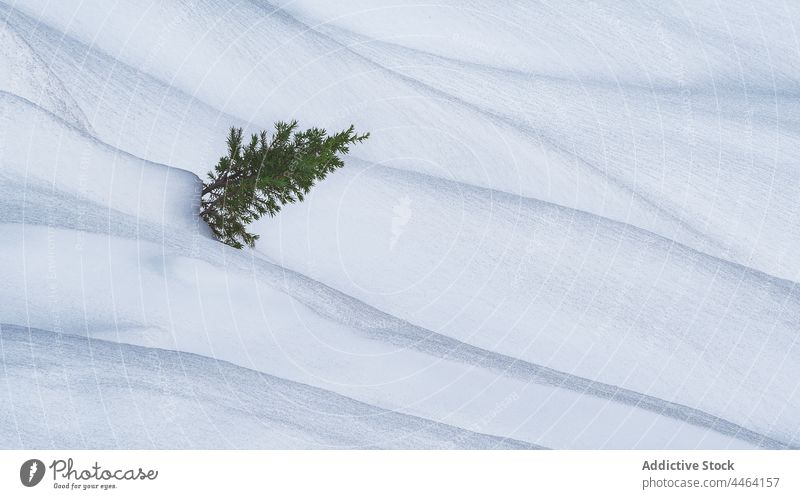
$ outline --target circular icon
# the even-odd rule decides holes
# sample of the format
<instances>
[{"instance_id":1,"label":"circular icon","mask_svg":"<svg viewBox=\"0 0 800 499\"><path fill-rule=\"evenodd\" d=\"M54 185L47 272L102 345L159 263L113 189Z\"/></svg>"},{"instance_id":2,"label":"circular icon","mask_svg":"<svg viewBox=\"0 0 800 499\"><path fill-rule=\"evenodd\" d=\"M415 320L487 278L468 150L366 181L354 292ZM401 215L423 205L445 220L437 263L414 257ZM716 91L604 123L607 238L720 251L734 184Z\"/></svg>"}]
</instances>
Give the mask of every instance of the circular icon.
<instances>
[{"instance_id":1,"label":"circular icon","mask_svg":"<svg viewBox=\"0 0 800 499\"><path fill-rule=\"evenodd\" d=\"M23 463L20 469L20 479L23 485L27 487L34 487L41 481L44 476L45 470L45 466L43 462L37 459L30 459Z\"/></svg>"}]
</instances>

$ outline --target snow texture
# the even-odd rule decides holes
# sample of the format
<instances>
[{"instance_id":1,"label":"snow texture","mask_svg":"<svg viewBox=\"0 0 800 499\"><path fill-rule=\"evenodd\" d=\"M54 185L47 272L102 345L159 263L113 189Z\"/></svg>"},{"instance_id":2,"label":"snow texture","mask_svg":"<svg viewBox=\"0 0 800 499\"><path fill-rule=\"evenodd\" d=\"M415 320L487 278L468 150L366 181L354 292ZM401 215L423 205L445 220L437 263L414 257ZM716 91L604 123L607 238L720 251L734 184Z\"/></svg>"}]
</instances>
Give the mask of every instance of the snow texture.
<instances>
[{"instance_id":1,"label":"snow texture","mask_svg":"<svg viewBox=\"0 0 800 499\"><path fill-rule=\"evenodd\" d=\"M0 448L796 448L800 447L800 127L798 5L777 1L680 4L671 2L442 2L294 0L290 2L191 0L173 2L0 0ZM255 131L294 117L304 125L339 130L351 124L373 135L347 158L347 166L315 187L308 199L252 226L262 236L255 250L236 251L213 240L197 214L201 179L224 152L224 135L231 125Z\"/></svg>"}]
</instances>

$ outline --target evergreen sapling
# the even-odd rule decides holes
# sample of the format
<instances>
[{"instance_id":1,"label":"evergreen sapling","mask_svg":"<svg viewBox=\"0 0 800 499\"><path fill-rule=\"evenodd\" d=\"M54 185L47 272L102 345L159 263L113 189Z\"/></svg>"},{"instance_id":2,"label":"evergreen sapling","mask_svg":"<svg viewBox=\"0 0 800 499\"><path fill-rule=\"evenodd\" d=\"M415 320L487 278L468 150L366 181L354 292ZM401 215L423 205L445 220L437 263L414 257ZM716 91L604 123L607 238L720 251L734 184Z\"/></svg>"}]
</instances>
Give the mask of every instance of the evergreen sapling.
<instances>
[{"instance_id":1,"label":"evergreen sapling","mask_svg":"<svg viewBox=\"0 0 800 499\"><path fill-rule=\"evenodd\" d=\"M351 145L362 142L369 137L368 133L360 135L356 133L353 126L333 135L328 135L324 129L312 128L305 131L297 131L297 121L275 123L275 131L271 137L265 131L251 135L249 142L244 142L242 129L232 127L227 138L227 155L221 158L204 184L201 199L201 217L207 222L217 240L236 248L253 247L259 235L248 232L248 225L265 215L273 216L278 213L283 205L303 200L315 183L345 164L340 156L347 154Z\"/></svg>"}]
</instances>

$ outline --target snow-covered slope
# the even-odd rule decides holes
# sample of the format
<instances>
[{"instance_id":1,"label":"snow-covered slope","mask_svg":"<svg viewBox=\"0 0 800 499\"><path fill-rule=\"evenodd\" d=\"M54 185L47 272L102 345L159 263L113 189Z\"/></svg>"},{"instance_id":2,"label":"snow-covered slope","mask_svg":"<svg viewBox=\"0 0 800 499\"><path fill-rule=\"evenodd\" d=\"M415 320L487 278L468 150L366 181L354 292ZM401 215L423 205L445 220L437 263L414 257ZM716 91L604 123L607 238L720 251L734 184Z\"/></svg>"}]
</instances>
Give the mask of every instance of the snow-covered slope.
<instances>
[{"instance_id":1,"label":"snow-covered slope","mask_svg":"<svg viewBox=\"0 0 800 499\"><path fill-rule=\"evenodd\" d=\"M86 199L100 204L108 210L115 210L170 226L192 227L198 224L196 214L199 209L200 181L196 176L186 171L150 162L109 146L71 126L66 122L31 102L12 94L0 92L0 114L5 119L0 124L2 177L9 182L21 181L27 184L44 184L54 191L61 191L76 199ZM24 187L21 194L26 195Z\"/></svg>"},{"instance_id":2,"label":"snow-covered slope","mask_svg":"<svg viewBox=\"0 0 800 499\"><path fill-rule=\"evenodd\" d=\"M4 21L0 23L0 91L12 94L27 100L65 120L71 125L85 132L90 132L90 127L80 107L72 98L58 78L32 47L16 31L8 22Z\"/></svg>"},{"instance_id":3,"label":"snow-covered slope","mask_svg":"<svg viewBox=\"0 0 800 499\"><path fill-rule=\"evenodd\" d=\"M754 12L747 2L692 7L564 2L556 6L527 2L418 5L412 2L250 2L26 2L0 3L0 260L0 317L5 380L12 387L30 372L76 371L36 397L9 391L0 439L4 446L235 447L452 447L657 448L800 447L800 262L794 254L800 242L800 109L796 101L799 47L784 17L799 14L780 1ZM262 236L256 251L235 251L212 240L196 215L199 180L223 152L226 127L262 128L288 117L338 130L352 122L373 137L353 152L347 167L316 187L307 201L253 226ZM75 407L113 401L106 409L137 428L156 425L151 433L125 432L79 410L55 424L48 417L74 379ZM140 360L155 356L170 366L162 376L197 393L206 419L191 428L197 402L151 389L159 370ZM176 425L186 430L180 439L135 412L138 397L174 405ZM17 435L18 407L43 412L35 432ZM60 347L97 363L54 363ZM63 435L75 427L103 428L96 440ZM240 421L251 440L211 422ZM224 396L231 377L237 381L237 400ZM109 393L86 393L95 374L97 382ZM337 418L309 415L333 405ZM185 360L193 367L187 373L174 367ZM306 402L288 406L283 395ZM131 364L127 376L112 367Z\"/></svg>"},{"instance_id":4,"label":"snow-covered slope","mask_svg":"<svg viewBox=\"0 0 800 499\"><path fill-rule=\"evenodd\" d=\"M381 448L433 447L450 448L532 448L525 443L483 435L373 407L336 394L216 360L178 352L143 348L47 332L0 325L6 374L16 380L3 397L0 418L4 427L17 430L0 433L0 448L248 448L252 447L285 448L328 447Z\"/></svg>"},{"instance_id":5,"label":"snow-covered slope","mask_svg":"<svg viewBox=\"0 0 800 499\"><path fill-rule=\"evenodd\" d=\"M104 94L147 81L127 76L125 66L154 77L200 101L252 124L265 125L290 115L337 129L353 121L376 133L357 153L367 160L552 202L633 224L712 254L794 281L800 268L791 251L800 235L796 202L800 179L797 163L800 110L795 99L797 79L794 62L800 52L785 17L798 14L782 2L761 4L757 16L749 2L730 2L721 18L713 2L693 13L667 8L602 7L581 2L561 3L561 12L540 4L417 7L415 2L383 9L337 2L335 19L329 23L330 9L293 2L281 10L266 2L221 2L153 4L144 10L139 2L117 2L109 9L105 3L27 1L15 6L93 48L71 56L79 62L94 59L97 51L111 56L114 68L100 86ZM186 106L175 115L174 126L158 121L169 137L198 125ZM169 116L173 95L163 90L151 93L149 99L165 103ZM117 112L135 112L136 91ZM40 22L19 29L38 39ZM151 128L138 133L158 143L159 130ZM94 97L86 115L101 113ZM51 43L42 52L60 60ZM432 34L445 20L450 32ZM199 143L208 143L208 133L195 133ZM191 169L203 173L207 167L196 162Z\"/></svg>"}]
</instances>

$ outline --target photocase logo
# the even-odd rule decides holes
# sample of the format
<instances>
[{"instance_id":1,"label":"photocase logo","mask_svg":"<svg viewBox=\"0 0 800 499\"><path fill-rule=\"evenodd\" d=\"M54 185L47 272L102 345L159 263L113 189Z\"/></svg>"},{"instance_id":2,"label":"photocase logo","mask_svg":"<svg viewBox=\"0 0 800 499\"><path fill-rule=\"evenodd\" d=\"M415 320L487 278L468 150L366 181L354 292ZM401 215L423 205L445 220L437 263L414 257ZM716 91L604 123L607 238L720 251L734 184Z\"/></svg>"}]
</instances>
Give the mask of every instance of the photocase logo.
<instances>
[{"instance_id":1,"label":"photocase logo","mask_svg":"<svg viewBox=\"0 0 800 499\"><path fill-rule=\"evenodd\" d=\"M40 482L44 476L45 470L45 466L43 462L37 459L30 459L23 463L20 469L20 479L23 485L27 487L33 487L40 483Z\"/></svg>"}]
</instances>

